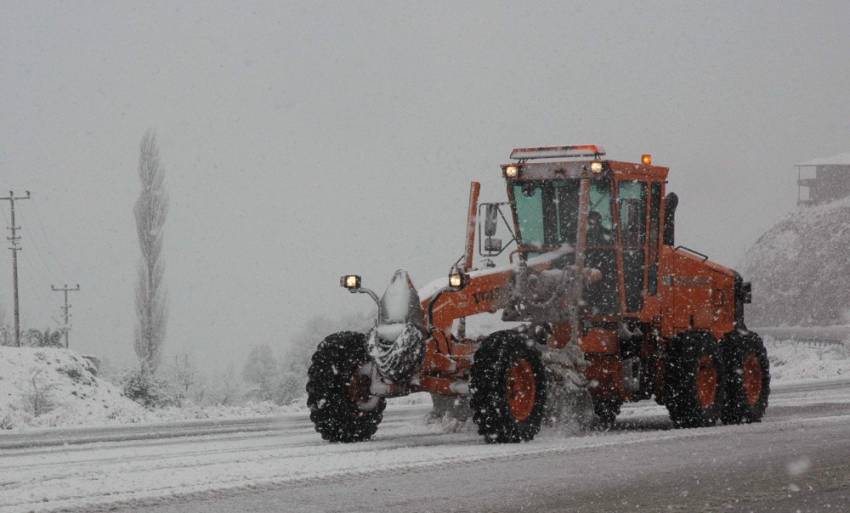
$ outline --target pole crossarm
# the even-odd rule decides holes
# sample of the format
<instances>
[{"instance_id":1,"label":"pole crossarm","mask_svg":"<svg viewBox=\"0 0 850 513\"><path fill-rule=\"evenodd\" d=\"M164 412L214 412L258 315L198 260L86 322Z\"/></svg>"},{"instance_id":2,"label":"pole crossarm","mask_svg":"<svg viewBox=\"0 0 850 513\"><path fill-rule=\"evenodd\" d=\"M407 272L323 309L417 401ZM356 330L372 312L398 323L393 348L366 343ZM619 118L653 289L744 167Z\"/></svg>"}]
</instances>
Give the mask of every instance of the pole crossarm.
<instances>
[{"instance_id":1,"label":"pole crossarm","mask_svg":"<svg viewBox=\"0 0 850 513\"><path fill-rule=\"evenodd\" d=\"M61 308L64 315L64 331L66 347L67 349L69 346L70 316L70 311L71 305L69 302L69 293L80 291L80 286L78 283L75 287L71 288L66 284L62 287L57 287L51 284L51 290L55 292L63 292L64 296L64 306Z\"/></svg>"}]
</instances>

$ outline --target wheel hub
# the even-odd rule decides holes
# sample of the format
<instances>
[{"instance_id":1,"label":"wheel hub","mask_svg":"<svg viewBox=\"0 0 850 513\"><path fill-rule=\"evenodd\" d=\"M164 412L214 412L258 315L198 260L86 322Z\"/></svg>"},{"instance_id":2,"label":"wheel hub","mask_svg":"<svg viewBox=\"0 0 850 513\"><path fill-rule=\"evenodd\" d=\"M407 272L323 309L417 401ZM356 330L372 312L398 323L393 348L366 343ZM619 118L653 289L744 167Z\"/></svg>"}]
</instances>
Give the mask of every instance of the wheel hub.
<instances>
[{"instance_id":1,"label":"wheel hub","mask_svg":"<svg viewBox=\"0 0 850 513\"><path fill-rule=\"evenodd\" d=\"M762 384L763 378L761 365L756 354L751 353L746 356L743 366L743 381L745 396L747 403L752 406L756 404L760 399L762 394Z\"/></svg>"},{"instance_id":2,"label":"wheel hub","mask_svg":"<svg viewBox=\"0 0 850 513\"><path fill-rule=\"evenodd\" d=\"M352 376L348 386L348 397L350 401L356 404L368 401L370 394L370 390L371 380L369 376L356 372Z\"/></svg>"},{"instance_id":3,"label":"wheel hub","mask_svg":"<svg viewBox=\"0 0 850 513\"><path fill-rule=\"evenodd\" d=\"M709 356L703 356L699 361L699 365L696 378L697 390L697 398L701 407L705 409L712 407L715 403L716 399L717 385L717 370L713 359Z\"/></svg>"},{"instance_id":4,"label":"wheel hub","mask_svg":"<svg viewBox=\"0 0 850 513\"><path fill-rule=\"evenodd\" d=\"M513 364L508 375L507 386L507 395L509 408L514 419L520 422L526 421L533 411L536 397L536 382L533 368L528 360L522 359Z\"/></svg>"}]
</instances>

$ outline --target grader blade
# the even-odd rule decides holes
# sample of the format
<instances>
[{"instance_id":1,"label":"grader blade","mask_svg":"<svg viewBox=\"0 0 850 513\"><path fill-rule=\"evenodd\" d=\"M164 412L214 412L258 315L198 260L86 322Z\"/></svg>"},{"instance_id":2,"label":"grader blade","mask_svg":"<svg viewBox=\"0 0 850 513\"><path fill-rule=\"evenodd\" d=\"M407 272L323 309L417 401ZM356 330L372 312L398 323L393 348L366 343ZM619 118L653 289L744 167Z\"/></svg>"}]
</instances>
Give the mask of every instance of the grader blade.
<instances>
[{"instance_id":1,"label":"grader blade","mask_svg":"<svg viewBox=\"0 0 850 513\"><path fill-rule=\"evenodd\" d=\"M586 429L594 425L596 420L591 396L588 390L589 383L585 377L585 371L586 365L581 350L573 345L569 345L563 348L544 351L542 357L547 379L547 397L545 415L545 420L547 424L566 432L574 432Z\"/></svg>"}]
</instances>

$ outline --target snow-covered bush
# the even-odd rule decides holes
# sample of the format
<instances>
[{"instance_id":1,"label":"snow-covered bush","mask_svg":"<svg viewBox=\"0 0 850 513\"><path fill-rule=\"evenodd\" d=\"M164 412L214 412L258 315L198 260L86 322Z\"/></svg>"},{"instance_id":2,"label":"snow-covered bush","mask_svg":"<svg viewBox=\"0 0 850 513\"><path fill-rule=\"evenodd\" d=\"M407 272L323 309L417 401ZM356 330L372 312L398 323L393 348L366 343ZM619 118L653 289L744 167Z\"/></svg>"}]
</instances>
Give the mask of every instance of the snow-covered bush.
<instances>
[{"instance_id":1,"label":"snow-covered bush","mask_svg":"<svg viewBox=\"0 0 850 513\"><path fill-rule=\"evenodd\" d=\"M231 364L223 371L214 373L210 375L199 374L196 378L196 382L190 393L190 398L193 403L200 406L231 406L242 402L244 395L244 388L235 371L235 367Z\"/></svg>"},{"instance_id":2,"label":"snow-covered bush","mask_svg":"<svg viewBox=\"0 0 850 513\"><path fill-rule=\"evenodd\" d=\"M179 406L179 400L175 397L171 388L167 382L148 373L135 370L125 375L122 381L122 387L124 395L130 399L148 408L160 408L170 406Z\"/></svg>"},{"instance_id":3,"label":"snow-covered bush","mask_svg":"<svg viewBox=\"0 0 850 513\"><path fill-rule=\"evenodd\" d=\"M289 404L300 399L304 393L304 387L305 381L304 377L301 373L291 369L287 369L282 364L280 377L278 386L276 390L274 399L277 404L284 405Z\"/></svg>"},{"instance_id":4,"label":"snow-covered bush","mask_svg":"<svg viewBox=\"0 0 850 513\"><path fill-rule=\"evenodd\" d=\"M27 346L36 347L53 347L60 348L65 346L62 340L63 334L60 330L51 330L50 328L46 328L42 331L35 329L30 329L22 334L22 344Z\"/></svg>"},{"instance_id":5,"label":"snow-covered bush","mask_svg":"<svg viewBox=\"0 0 850 513\"><path fill-rule=\"evenodd\" d=\"M248 394L250 399L264 401L270 401L274 399L277 382L279 378L277 361L270 346L266 344L262 344L253 347L249 353L248 358L243 368L242 376L244 381L252 387Z\"/></svg>"},{"instance_id":6,"label":"snow-covered bush","mask_svg":"<svg viewBox=\"0 0 850 513\"><path fill-rule=\"evenodd\" d=\"M42 368L34 368L30 370L30 375L27 389L24 393L22 399L24 410L36 418L53 410L56 405L53 395L56 385L48 381L43 374Z\"/></svg>"}]
</instances>

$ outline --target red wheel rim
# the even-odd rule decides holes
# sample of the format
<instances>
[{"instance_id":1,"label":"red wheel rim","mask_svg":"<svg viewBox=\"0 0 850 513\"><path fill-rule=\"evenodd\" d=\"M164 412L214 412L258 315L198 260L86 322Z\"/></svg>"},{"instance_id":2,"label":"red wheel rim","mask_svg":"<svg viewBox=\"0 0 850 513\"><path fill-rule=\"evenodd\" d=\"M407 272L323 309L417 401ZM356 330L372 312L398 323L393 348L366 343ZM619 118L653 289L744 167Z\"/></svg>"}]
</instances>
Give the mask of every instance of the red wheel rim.
<instances>
[{"instance_id":1,"label":"red wheel rim","mask_svg":"<svg viewBox=\"0 0 850 513\"><path fill-rule=\"evenodd\" d=\"M696 378L697 390L697 397L701 407L705 409L709 408L714 405L716 399L717 385L717 370L713 359L709 356L703 356L699 361L699 365Z\"/></svg>"},{"instance_id":2,"label":"red wheel rim","mask_svg":"<svg viewBox=\"0 0 850 513\"><path fill-rule=\"evenodd\" d=\"M348 397L351 402L356 404L366 400L369 398L370 392L371 379L367 376L361 374L356 370L352 376L348 386Z\"/></svg>"},{"instance_id":3,"label":"red wheel rim","mask_svg":"<svg viewBox=\"0 0 850 513\"><path fill-rule=\"evenodd\" d=\"M534 407L536 396L536 382L533 368L528 360L523 359L514 363L508 374L507 389L508 406L514 419L520 422L525 421L531 414Z\"/></svg>"},{"instance_id":4,"label":"red wheel rim","mask_svg":"<svg viewBox=\"0 0 850 513\"><path fill-rule=\"evenodd\" d=\"M758 356L754 353L749 353L745 359L743 365L743 386L747 403L752 406L756 404L760 399L762 394L762 383L763 379L762 368Z\"/></svg>"}]
</instances>

